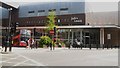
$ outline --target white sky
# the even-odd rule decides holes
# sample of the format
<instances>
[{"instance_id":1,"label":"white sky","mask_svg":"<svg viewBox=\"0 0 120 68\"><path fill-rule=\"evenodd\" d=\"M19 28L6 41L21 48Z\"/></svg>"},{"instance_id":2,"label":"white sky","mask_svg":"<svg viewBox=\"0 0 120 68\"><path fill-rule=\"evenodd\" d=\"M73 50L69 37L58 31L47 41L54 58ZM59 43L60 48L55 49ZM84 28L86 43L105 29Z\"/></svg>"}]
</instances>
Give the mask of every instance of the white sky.
<instances>
[{"instance_id":1,"label":"white sky","mask_svg":"<svg viewBox=\"0 0 120 68\"><path fill-rule=\"evenodd\" d=\"M86 10L85 8L86 12L91 12L89 11L94 12L99 12L104 11L102 12L107 11L117 11L118 9L118 3L120 0L0 0L0 1L11 4L12 5L18 7L19 5L28 4L31 2L78 2L85 1L86 3ZM108 5L108 2L112 2L110 3ZM15 3L14 4L14 2L15 2ZM17 2L17 3L16 4L16 2ZM101 3L100 4L100 2L101 2Z\"/></svg>"},{"instance_id":2,"label":"white sky","mask_svg":"<svg viewBox=\"0 0 120 68\"><path fill-rule=\"evenodd\" d=\"M74 1L78 2L80 1L93 2L116 2L120 1L120 0L0 0L0 1L4 1L11 2L11 1L16 2L76 2Z\"/></svg>"}]
</instances>

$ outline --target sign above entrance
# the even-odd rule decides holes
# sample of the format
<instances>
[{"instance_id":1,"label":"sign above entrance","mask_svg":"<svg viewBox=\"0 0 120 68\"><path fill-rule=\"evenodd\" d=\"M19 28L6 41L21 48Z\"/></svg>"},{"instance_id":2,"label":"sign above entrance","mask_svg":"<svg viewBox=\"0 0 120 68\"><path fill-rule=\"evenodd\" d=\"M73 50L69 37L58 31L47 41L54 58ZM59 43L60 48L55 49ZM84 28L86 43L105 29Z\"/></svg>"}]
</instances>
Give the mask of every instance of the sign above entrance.
<instances>
[{"instance_id":1,"label":"sign above entrance","mask_svg":"<svg viewBox=\"0 0 120 68\"><path fill-rule=\"evenodd\" d=\"M82 20L77 17L71 17L71 21L78 22L82 22Z\"/></svg>"}]
</instances>

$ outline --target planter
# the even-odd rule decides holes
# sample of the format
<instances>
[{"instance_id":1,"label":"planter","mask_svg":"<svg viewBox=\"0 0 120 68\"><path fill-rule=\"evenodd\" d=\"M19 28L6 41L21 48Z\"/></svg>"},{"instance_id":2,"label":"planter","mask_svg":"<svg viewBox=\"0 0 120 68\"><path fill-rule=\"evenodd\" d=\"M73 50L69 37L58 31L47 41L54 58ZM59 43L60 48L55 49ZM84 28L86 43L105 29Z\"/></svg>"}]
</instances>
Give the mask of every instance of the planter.
<instances>
[{"instance_id":1,"label":"planter","mask_svg":"<svg viewBox=\"0 0 120 68\"><path fill-rule=\"evenodd\" d=\"M43 45L43 48L48 48L47 45Z\"/></svg>"}]
</instances>

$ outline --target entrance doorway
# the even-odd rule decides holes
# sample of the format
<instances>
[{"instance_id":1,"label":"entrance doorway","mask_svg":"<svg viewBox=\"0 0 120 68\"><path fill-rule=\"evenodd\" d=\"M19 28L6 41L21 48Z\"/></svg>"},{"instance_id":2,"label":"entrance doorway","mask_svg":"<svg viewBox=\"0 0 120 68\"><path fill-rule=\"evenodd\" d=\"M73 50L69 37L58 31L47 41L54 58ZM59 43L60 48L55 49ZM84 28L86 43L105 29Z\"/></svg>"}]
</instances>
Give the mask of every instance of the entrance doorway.
<instances>
[{"instance_id":1,"label":"entrance doorway","mask_svg":"<svg viewBox=\"0 0 120 68\"><path fill-rule=\"evenodd\" d=\"M98 29L84 29L83 32L83 43L85 47L89 47L87 46L92 45L92 47L96 47L96 45L100 44L100 30Z\"/></svg>"},{"instance_id":2,"label":"entrance doorway","mask_svg":"<svg viewBox=\"0 0 120 68\"><path fill-rule=\"evenodd\" d=\"M71 29L70 35L67 35L71 37L67 38L70 40L71 44L72 45L76 45L73 43L77 42L74 40L78 39L76 40L81 43L83 47L89 47L89 45L92 45L92 47L96 47L96 45L100 44L100 30L98 29Z\"/></svg>"},{"instance_id":3,"label":"entrance doorway","mask_svg":"<svg viewBox=\"0 0 120 68\"><path fill-rule=\"evenodd\" d=\"M89 45L92 45L92 47L96 47L97 44L100 44L100 29L96 29L98 28L94 29L90 28L92 29L64 29L64 31L62 30L64 32L59 33L58 37L59 36L60 39L61 37L63 41L67 44L66 42L69 42L71 46L75 45L76 41L77 38L77 41L81 43L83 47L89 47Z\"/></svg>"}]
</instances>

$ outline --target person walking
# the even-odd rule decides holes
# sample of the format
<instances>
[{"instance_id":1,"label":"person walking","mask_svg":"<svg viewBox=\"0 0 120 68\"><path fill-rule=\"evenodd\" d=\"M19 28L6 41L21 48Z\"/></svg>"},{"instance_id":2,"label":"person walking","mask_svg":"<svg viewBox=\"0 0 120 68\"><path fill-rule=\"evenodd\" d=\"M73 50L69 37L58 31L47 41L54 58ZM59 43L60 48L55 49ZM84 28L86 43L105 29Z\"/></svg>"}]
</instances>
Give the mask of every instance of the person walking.
<instances>
[{"instance_id":1,"label":"person walking","mask_svg":"<svg viewBox=\"0 0 120 68\"><path fill-rule=\"evenodd\" d=\"M80 48L80 46L81 42L79 41L77 40L79 39L75 39L76 43L76 47L79 48Z\"/></svg>"},{"instance_id":2,"label":"person walking","mask_svg":"<svg viewBox=\"0 0 120 68\"><path fill-rule=\"evenodd\" d=\"M12 51L13 41L12 39L8 40L10 41L9 46L9 52L11 52Z\"/></svg>"},{"instance_id":3,"label":"person walking","mask_svg":"<svg viewBox=\"0 0 120 68\"><path fill-rule=\"evenodd\" d=\"M30 40L30 47L32 50L33 46L32 37Z\"/></svg>"},{"instance_id":4,"label":"person walking","mask_svg":"<svg viewBox=\"0 0 120 68\"><path fill-rule=\"evenodd\" d=\"M30 47L31 42L29 38L26 42L27 46L27 48L31 48Z\"/></svg>"},{"instance_id":5,"label":"person walking","mask_svg":"<svg viewBox=\"0 0 120 68\"><path fill-rule=\"evenodd\" d=\"M50 50L52 50L52 42L48 45L50 46Z\"/></svg>"},{"instance_id":6,"label":"person walking","mask_svg":"<svg viewBox=\"0 0 120 68\"><path fill-rule=\"evenodd\" d=\"M36 50L38 47L38 43L39 42L35 41L35 46Z\"/></svg>"}]
</instances>

